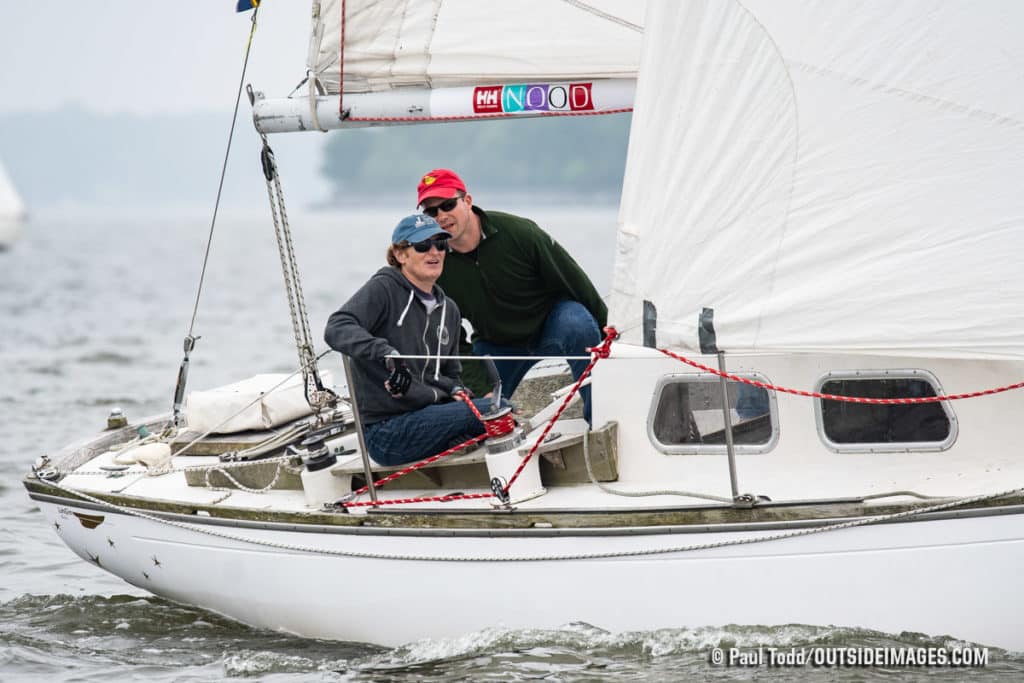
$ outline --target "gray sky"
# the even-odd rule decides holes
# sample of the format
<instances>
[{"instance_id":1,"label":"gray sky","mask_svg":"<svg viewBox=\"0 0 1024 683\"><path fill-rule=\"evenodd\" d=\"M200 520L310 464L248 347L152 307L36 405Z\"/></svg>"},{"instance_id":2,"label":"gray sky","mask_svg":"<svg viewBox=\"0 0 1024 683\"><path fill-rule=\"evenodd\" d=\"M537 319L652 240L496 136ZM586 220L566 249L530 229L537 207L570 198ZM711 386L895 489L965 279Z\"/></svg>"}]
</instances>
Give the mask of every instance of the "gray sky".
<instances>
[{"instance_id":1,"label":"gray sky","mask_svg":"<svg viewBox=\"0 0 1024 683\"><path fill-rule=\"evenodd\" d=\"M234 0L0 0L0 113L53 111L71 103L99 113L176 113L230 109L238 83L252 12L236 13ZM246 80L270 96L284 96L301 80L304 71L308 34L310 1L306 0L264 0Z\"/></svg>"},{"instance_id":2,"label":"gray sky","mask_svg":"<svg viewBox=\"0 0 1024 683\"><path fill-rule=\"evenodd\" d=\"M55 206L212 205L250 29L252 12L236 13L234 0L0 0L0 147L0 157L31 210ZM304 77L309 26L310 0L263 0L245 80L270 97L286 96ZM326 139L322 135L287 134L272 140L290 196L298 206L323 199L328 189L319 171ZM242 99L223 202L246 205L263 190L258 158L259 141L251 124L249 103Z\"/></svg>"}]
</instances>

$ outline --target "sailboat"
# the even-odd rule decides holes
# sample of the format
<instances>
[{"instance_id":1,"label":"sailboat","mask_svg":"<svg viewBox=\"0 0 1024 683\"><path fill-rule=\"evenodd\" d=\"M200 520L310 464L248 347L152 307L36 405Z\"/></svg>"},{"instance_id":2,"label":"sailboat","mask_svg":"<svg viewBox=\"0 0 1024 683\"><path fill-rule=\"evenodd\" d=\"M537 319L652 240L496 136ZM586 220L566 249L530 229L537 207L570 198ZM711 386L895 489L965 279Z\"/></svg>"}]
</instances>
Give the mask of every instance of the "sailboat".
<instances>
[{"instance_id":1,"label":"sailboat","mask_svg":"<svg viewBox=\"0 0 1024 683\"><path fill-rule=\"evenodd\" d=\"M23 483L61 539L82 558L156 595L205 608L249 624L311 637L393 645L427 637L457 636L491 626L552 628L576 621L615 631L729 624L827 624L937 634L1024 650L1024 601L1013 588L1024 559L1024 465L1017 422L1024 407L1024 195L1017 186L1024 175L1024 46L1018 36L1024 5L957 0L839 3L829 0L542 1L509 3L337 0L314 3L306 86L288 98L252 93L255 124L262 134L469 119L633 112L618 231L607 339L591 353L592 424L560 417L579 385L570 386L515 427L475 447L398 471L372 463L359 439L357 397L315 372L315 353L306 349L300 378L258 376L214 392L193 392L173 413L131 422L112 414L107 431L38 460Z\"/></svg>"},{"instance_id":2,"label":"sailboat","mask_svg":"<svg viewBox=\"0 0 1024 683\"><path fill-rule=\"evenodd\" d=\"M10 247L18 237L27 214L25 206L21 198L17 192L4 166L0 162L0 250Z\"/></svg>"}]
</instances>

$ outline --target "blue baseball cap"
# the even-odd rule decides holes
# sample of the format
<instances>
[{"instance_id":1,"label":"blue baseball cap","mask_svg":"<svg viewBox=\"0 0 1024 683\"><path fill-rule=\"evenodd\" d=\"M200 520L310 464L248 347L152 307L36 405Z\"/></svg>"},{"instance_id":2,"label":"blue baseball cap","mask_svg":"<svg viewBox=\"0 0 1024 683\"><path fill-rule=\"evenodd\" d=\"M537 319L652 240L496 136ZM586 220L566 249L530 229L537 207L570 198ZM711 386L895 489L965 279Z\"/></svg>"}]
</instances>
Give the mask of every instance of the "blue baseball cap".
<instances>
[{"instance_id":1,"label":"blue baseball cap","mask_svg":"<svg viewBox=\"0 0 1024 683\"><path fill-rule=\"evenodd\" d=\"M435 219L423 214L412 214L402 219L394 229L391 240L394 245L405 241L412 243L420 242L439 234L451 235L441 227Z\"/></svg>"}]
</instances>

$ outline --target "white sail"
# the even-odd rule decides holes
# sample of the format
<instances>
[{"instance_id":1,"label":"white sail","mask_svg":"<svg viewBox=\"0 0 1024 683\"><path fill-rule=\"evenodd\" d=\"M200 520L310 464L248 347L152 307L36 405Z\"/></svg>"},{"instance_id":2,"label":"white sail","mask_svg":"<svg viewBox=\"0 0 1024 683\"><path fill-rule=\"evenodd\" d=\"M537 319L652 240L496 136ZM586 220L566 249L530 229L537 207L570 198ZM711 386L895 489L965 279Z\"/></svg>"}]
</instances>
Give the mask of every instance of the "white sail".
<instances>
[{"instance_id":1,"label":"white sail","mask_svg":"<svg viewBox=\"0 0 1024 683\"><path fill-rule=\"evenodd\" d=\"M310 64L329 93L340 93L343 79L345 93L379 91L408 86L445 87L516 81L569 81L580 78L635 78L641 39L644 3L633 0L518 0L514 3L485 0L325 0L319 4L323 37L310 56Z\"/></svg>"},{"instance_id":2,"label":"white sail","mask_svg":"<svg viewBox=\"0 0 1024 683\"><path fill-rule=\"evenodd\" d=\"M656 304L658 343L698 348L697 319L704 307L713 309L718 348L729 351L834 351L944 357L1024 358L1024 191L1024 41L1020 41L1024 4L1010 0L809 1L796 4L770 0L654 2L645 21L649 37L641 63L621 213L610 320L638 340L643 300Z\"/></svg>"},{"instance_id":3,"label":"white sail","mask_svg":"<svg viewBox=\"0 0 1024 683\"><path fill-rule=\"evenodd\" d=\"M20 232L22 223L26 215L26 208L21 198L17 192L4 166L0 162L0 248L5 247L14 241Z\"/></svg>"},{"instance_id":4,"label":"white sail","mask_svg":"<svg viewBox=\"0 0 1024 683\"><path fill-rule=\"evenodd\" d=\"M26 211L24 203L15 188L5 167L0 162L0 218L5 219L20 219L24 217Z\"/></svg>"},{"instance_id":5,"label":"white sail","mask_svg":"<svg viewBox=\"0 0 1024 683\"><path fill-rule=\"evenodd\" d=\"M623 111L631 108L643 30L642 25L645 3L641 0L517 0L513 2L470 0L326 0L315 2L307 68L313 78L308 89L291 98L257 101L254 114L259 130L275 132L502 116L576 115Z\"/></svg>"}]
</instances>

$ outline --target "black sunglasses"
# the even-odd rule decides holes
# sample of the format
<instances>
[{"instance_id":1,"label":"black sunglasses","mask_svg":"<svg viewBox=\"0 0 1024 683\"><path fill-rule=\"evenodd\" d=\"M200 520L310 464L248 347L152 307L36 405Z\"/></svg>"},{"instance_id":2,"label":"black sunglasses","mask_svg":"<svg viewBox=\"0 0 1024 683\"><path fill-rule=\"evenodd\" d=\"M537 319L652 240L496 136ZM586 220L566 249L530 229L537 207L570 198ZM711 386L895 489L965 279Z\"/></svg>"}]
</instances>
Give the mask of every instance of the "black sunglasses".
<instances>
[{"instance_id":1,"label":"black sunglasses","mask_svg":"<svg viewBox=\"0 0 1024 683\"><path fill-rule=\"evenodd\" d=\"M435 206L423 209L423 213L429 217L434 218L438 215L439 211L449 212L454 209L461 198L459 195L455 197L451 198L444 201Z\"/></svg>"},{"instance_id":2,"label":"black sunglasses","mask_svg":"<svg viewBox=\"0 0 1024 683\"><path fill-rule=\"evenodd\" d=\"M419 253L427 253L432 247L436 247L440 251L446 251L447 249L449 237L445 236L436 236L425 240L411 244L412 248Z\"/></svg>"}]
</instances>

